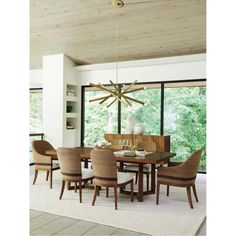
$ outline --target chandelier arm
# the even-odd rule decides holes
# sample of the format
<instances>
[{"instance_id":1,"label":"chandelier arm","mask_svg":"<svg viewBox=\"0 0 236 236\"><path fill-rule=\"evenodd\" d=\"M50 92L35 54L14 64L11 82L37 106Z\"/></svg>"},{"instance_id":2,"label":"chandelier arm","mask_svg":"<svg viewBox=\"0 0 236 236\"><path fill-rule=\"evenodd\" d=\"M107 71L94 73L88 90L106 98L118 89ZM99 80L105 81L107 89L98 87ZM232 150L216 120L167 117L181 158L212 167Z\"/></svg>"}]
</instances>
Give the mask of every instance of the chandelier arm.
<instances>
[{"instance_id":1,"label":"chandelier arm","mask_svg":"<svg viewBox=\"0 0 236 236\"><path fill-rule=\"evenodd\" d=\"M115 95L116 96L117 96L117 92L116 91L112 91L112 90L107 88L104 86L100 84L100 89L101 89Z\"/></svg>"},{"instance_id":2,"label":"chandelier arm","mask_svg":"<svg viewBox=\"0 0 236 236\"><path fill-rule=\"evenodd\" d=\"M108 92L115 96L117 96L117 93L113 91L108 89L102 85L100 84L97 85L95 84L90 83L90 85L100 89Z\"/></svg>"},{"instance_id":3,"label":"chandelier arm","mask_svg":"<svg viewBox=\"0 0 236 236\"><path fill-rule=\"evenodd\" d=\"M126 88L125 87L123 93L129 90L137 81L136 79L135 81Z\"/></svg>"},{"instance_id":4,"label":"chandelier arm","mask_svg":"<svg viewBox=\"0 0 236 236\"><path fill-rule=\"evenodd\" d=\"M142 87L140 88L139 88L131 90L124 92L121 93L124 94L125 94L138 91L143 90L146 88Z\"/></svg>"},{"instance_id":5,"label":"chandelier arm","mask_svg":"<svg viewBox=\"0 0 236 236\"><path fill-rule=\"evenodd\" d=\"M113 95L110 95L108 96L98 103L100 104L100 105L105 102L105 101L111 97L113 97Z\"/></svg>"},{"instance_id":6,"label":"chandelier arm","mask_svg":"<svg viewBox=\"0 0 236 236\"><path fill-rule=\"evenodd\" d=\"M117 98L122 104L123 102L123 105L127 106L127 105L121 98L123 97L124 98L121 93ZM119 98L119 96L120 96L120 97Z\"/></svg>"},{"instance_id":7,"label":"chandelier arm","mask_svg":"<svg viewBox=\"0 0 236 236\"><path fill-rule=\"evenodd\" d=\"M125 104L121 98L122 98L122 93L118 87L117 89L117 86L110 80L111 83L115 88L118 94L117 97L117 99L121 102L126 106L128 105L126 104ZM131 105L127 100L123 97L127 102L127 103Z\"/></svg>"},{"instance_id":8,"label":"chandelier arm","mask_svg":"<svg viewBox=\"0 0 236 236\"><path fill-rule=\"evenodd\" d=\"M93 102L104 99L113 95L106 95L108 96L99 97L94 99L90 99L89 102Z\"/></svg>"},{"instance_id":9,"label":"chandelier arm","mask_svg":"<svg viewBox=\"0 0 236 236\"><path fill-rule=\"evenodd\" d=\"M127 98L123 96L123 93L122 96L125 100L129 106L133 106L132 105L128 100Z\"/></svg>"},{"instance_id":10,"label":"chandelier arm","mask_svg":"<svg viewBox=\"0 0 236 236\"><path fill-rule=\"evenodd\" d=\"M116 97L108 106L107 104L107 108L108 108L119 98Z\"/></svg>"},{"instance_id":11,"label":"chandelier arm","mask_svg":"<svg viewBox=\"0 0 236 236\"><path fill-rule=\"evenodd\" d=\"M119 91L120 93L119 88L117 88L116 83L115 85L111 79L110 82L114 87L119 94Z\"/></svg>"},{"instance_id":12,"label":"chandelier arm","mask_svg":"<svg viewBox=\"0 0 236 236\"><path fill-rule=\"evenodd\" d=\"M141 101L130 97L125 95L122 96L128 99L141 104L144 105L145 103Z\"/></svg>"}]
</instances>

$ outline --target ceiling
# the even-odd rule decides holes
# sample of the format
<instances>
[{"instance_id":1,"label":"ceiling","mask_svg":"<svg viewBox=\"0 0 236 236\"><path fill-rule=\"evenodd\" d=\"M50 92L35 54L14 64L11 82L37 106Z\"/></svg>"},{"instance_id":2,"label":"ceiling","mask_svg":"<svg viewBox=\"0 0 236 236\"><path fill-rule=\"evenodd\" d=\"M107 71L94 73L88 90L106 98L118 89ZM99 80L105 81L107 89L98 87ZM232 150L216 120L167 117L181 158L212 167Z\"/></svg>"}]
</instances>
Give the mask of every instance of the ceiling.
<instances>
[{"instance_id":1,"label":"ceiling","mask_svg":"<svg viewBox=\"0 0 236 236\"><path fill-rule=\"evenodd\" d=\"M89 64L111 62L115 61L116 50L115 41L116 9L111 5L111 0L30 0L30 68L35 69L42 68L42 56L56 54L64 53L79 64ZM125 6L119 9L118 26L118 60L121 61L153 58L201 53L206 52L206 0L124 0Z\"/></svg>"}]
</instances>

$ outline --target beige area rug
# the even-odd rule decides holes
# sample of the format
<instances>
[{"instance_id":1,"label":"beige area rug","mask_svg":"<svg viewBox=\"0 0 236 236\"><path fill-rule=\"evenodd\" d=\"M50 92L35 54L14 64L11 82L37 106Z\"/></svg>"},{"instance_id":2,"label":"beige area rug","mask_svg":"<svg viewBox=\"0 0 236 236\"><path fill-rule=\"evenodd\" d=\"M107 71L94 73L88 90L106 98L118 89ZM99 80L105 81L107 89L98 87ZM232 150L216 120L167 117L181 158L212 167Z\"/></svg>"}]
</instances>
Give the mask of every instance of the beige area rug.
<instances>
[{"instance_id":1,"label":"beige area rug","mask_svg":"<svg viewBox=\"0 0 236 236\"><path fill-rule=\"evenodd\" d=\"M60 171L54 171L53 189L49 189L49 182L45 181L46 177L46 173L39 174L35 185L32 185L33 176L31 174L30 193L30 209L41 211L63 216L69 217L120 228L152 235L195 235L206 215L206 202L205 198L206 192L205 175L198 175L196 186L199 200L198 204L193 198L194 209L190 209L187 199L186 190L183 188L170 187L170 196L166 197L166 187L162 186L160 194L160 205L155 205L155 194L144 196L144 202L138 202L135 197L134 203L130 202L130 195L119 194L118 199L118 210L114 210L114 202L112 190L110 190L110 197L105 199L105 190L101 191L100 197L97 198L95 206L91 206L93 194L93 190L87 189L83 189L83 203L79 204L79 194L65 189L62 200L59 199L61 184Z\"/></svg>"}]
</instances>

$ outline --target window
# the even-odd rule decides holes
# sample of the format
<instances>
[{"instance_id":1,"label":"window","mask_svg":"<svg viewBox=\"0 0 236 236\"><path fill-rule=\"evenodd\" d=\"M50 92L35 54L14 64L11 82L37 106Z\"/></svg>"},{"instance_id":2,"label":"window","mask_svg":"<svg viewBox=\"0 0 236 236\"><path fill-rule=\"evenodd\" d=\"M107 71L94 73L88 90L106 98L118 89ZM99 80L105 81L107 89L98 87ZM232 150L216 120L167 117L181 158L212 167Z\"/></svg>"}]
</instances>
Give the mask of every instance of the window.
<instances>
[{"instance_id":1,"label":"window","mask_svg":"<svg viewBox=\"0 0 236 236\"><path fill-rule=\"evenodd\" d=\"M122 104L121 111L121 133L125 133L126 132L126 128L127 122L128 117L132 116L134 123L140 123L144 124L145 132L145 134L154 135L159 135L160 133L160 109L161 93L161 89L159 88L146 88L145 90L139 91L128 95L134 98L145 102L145 104L143 105L133 102L131 107L126 107L126 106ZM156 85L156 87L161 87L157 85Z\"/></svg>"},{"instance_id":2,"label":"window","mask_svg":"<svg viewBox=\"0 0 236 236\"><path fill-rule=\"evenodd\" d=\"M206 171L206 87L200 86L189 86L180 84L174 86L170 84L165 84L164 109L164 134L171 135L171 151L176 152L175 160L180 161L184 160L194 151L199 149L203 149L203 153L199 169L201 171Z\"/></svg>"},{"instance_id":3,"label":"window","mask_svg":"<svg viewBox=\"0 0 236 236\"><path fill-rule=\"evenodd\" d=\"M30 115L30 134L41 133L42 133L42 93L42 89L33 90L35 89L31 90L30 91L29 97ZM31 142L36 139L40 139L41 138L40 134L39 136L36 136L30 137L30 145L29 143L30 151L30 163L33 163L33 159L31 147Z\"/></svg>"},{"instance_id":4,"label":"window","mask_svg":"<svg viewBox=\"0 0 236 236\"><path fill-rule=\"evenodd\" d=\"M200 164L199 171L206 172L206 80L202 80L174 82L169 81L165 82L151 83L143 84L147 89L128 94L132 97L145 102L144 106L132 101L132 107L127 107L121 103L115 103L108 109L97 102L89 103L89 99L93 99L97 97L107 95L106 92L99 91L89 87L85 87L83 95L84 101L84 113L82 121L82 138L84 135L84 146L92 146L95 142L103 139L105 133L126 133L127 123L128 116L132 116L135 123L143 123L145 128L145 134L158 135L162 134L171 136L171 151L177 154L175 160L180 161L184 160L194 151L198 149L203 149L203 154ZM161 84L164 85L161 89ZM162 104L163 108L161 113ZM162 130L163 123L163 132Z\"/></svg>"},{"instance_id":5,"label":"window","mask_svg":"<svg viewBox=\"0 0 236 236\"><path fill-rule=\"evenodd\" d=\"M41 133L42 131L42 89L38 89L36 90L30 90L30 98L29 96L30 102L30 133Z\"/></svg>"},{"instance_id":6,"label":"window","mask_svg":"<svg viewBox=\"0 0 236 236\"><path fill-rule=\"evenodd\" d=\"M105 92L90 89L85 91L85 103L84 108L85 106L84 117L84 139L83 141L85 146L92 146L98 141L100 141L104 139L104 134L107 133L117 133L118 131L118 124L117 119L118 121L117 108L117 103L112 105L108 110L105 105L103 106L100 105L99 102L89 102L90 99L92 99L107 95L107 93Z\"/></svg>"}]
</instances>

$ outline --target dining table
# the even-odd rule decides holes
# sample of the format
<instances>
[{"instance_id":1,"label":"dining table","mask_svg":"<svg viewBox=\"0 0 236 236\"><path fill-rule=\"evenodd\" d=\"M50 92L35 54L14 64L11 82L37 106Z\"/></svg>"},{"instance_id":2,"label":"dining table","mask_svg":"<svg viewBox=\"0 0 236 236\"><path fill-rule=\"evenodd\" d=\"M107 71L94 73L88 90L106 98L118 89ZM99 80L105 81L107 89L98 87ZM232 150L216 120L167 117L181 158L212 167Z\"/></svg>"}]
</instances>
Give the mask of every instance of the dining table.
<instances>
[{"instance_id":1,"label":"dining table","mask_svg":"<svg viewBox=\"0 0 236 236\"><path fill-rule=\"evenodd\" d=\"M124 167L125 163L132 163L138 165L138 179L139 177L138 186L138 190L133 192L137 196L137 200L142 203L144 199L144 195L153 194L155 194L155 189L156 175L155 171L156 169L156 165L164 163L167 163L171 160L169 159L173 157L177 154L176 153L170 152L154 152L147 154L149 155L141 156L137 156L139 155L134 156L116 155L117 151L117 150L106 148L114 152L115 154L116 161L120 163L120 166L119 171L122 172L124 171ZM144 191L143 188L143 167L146 163L151 165L151 183L150 190ZM89 147L74 147L74 149L78 150L78 153L83 161L84 161L84 167L88 169L88 165L90 157L90 153L93 148ZM56 150L54 149L55 150L50 150L46 151L46 155L51 155L53 160L57 160ZM130 194L130 191L125 189L120 189L120 192L127 194Z\"/></svg>"}]
</instances>

